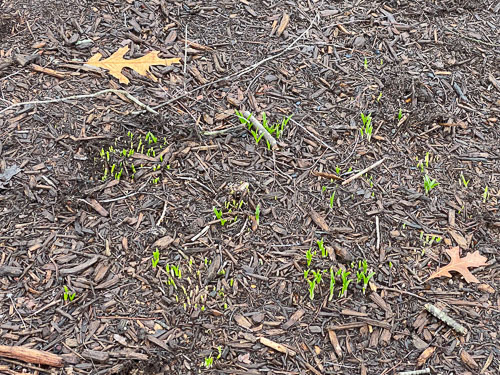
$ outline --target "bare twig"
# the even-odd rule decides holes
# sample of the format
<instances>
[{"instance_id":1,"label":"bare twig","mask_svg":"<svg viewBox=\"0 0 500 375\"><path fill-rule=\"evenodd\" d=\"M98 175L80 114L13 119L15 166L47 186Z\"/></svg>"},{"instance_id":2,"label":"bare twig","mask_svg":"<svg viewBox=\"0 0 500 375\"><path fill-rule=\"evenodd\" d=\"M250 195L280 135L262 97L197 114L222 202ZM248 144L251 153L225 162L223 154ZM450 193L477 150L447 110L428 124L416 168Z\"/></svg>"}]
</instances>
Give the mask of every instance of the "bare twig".
<instances>
[{"instance_id":1,"label":"bare twig","mask_svg":"<svg viewBox=\"0 0 500 375\"><path fill-rule=\"evenodd\" d=\"M270 145L273 150L277 147L277 142L274 138L254 116L248 111L244 111L242 115L243 115L245 119L251 122L258 132L259 136L262 134L266 140Z\"/></svg>"},{"instance_id":2,"label":"bare twig","mask_svg":"<svg viewBox=\"0 0 500 375\"><path fill-rule=\"evenodd\" d=\"M107 89L91 94L74 95L72 96L62 98L41 100L39 101L32 101L15 103L7 107L2 110L0 110L0 114L9 110L15 107L33 104L44 104L62 102L70 100L75 100L95 97L109 93L120 94L125 96L140 107L146 109L144 110L155 114L159 113L153 109L140 101L125 90L110 89Z\"/></svg>"},{"instance_id":3,"label":"bare twig","mask_svg":"<svg viewBox=\"0 0 500 375\"><path fill-rule=\"evenodd\" d=\"M376 230L377 238L376 249L379 250L380 248L380 229L379 218L377 215L375 218Z\"/></svg>"},{"instance_id":4,"label":"bare twig","mask_svg":"<svg viewBox=\"0 0 500 375\"><path fill-rule=\"evenodd\" d=\"M426 310L431 314L445 323L452 328L458 333L462 335L464 335L467 333L467 329L459 323L457 322L446 314L446 313L435 306L429 303L428 302L425 306Z\"/></svg>"},{"instance_id":5,"label":"bare twig","mask_svg":"<svg viewBox=\"0 0 500 375\"><path fill-rule=\"evenodd\" d=\"M417 375L430 374L430 368L427 368L425 369L410 371L399 372L396 374L401 375Z\"/></svg>"},{"instance_id":6,"label":"bare twig","mask_svg":"<svg viewBox=\"0 0 500 375\"><path fill-rule=\"evenodd\" d=\"M373 169L385 161L386 158L385 157L380 160L376 162L370 166L362 170L349 178L342 182L342 185L345 185L351 182L361 176L365 173Z\"/></svg>"}]
</instances>

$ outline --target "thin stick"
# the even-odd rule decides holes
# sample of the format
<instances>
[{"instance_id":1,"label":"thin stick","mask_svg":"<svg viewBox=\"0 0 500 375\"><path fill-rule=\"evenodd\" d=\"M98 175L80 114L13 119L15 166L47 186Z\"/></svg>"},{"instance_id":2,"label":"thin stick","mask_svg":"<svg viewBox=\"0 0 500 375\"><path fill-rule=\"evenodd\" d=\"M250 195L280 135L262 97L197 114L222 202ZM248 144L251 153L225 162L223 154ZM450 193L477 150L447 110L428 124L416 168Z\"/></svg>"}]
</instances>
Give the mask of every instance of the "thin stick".
<instances>
[{"instance_id":1,"label":"thin stick","mask_svg":"<svg viewBox=\"0 0 500 375\"><path fill-rule=\"evenodd\" d=\"M376 230L377 238L376 249L379 250L380 248L380 231L379 218L377 215L375 218Z\"/></svg>"},{"instance_id":2,"label":"thin stick","mask_svg":"<svg viewBox=\"0 0 500 375\"><path fill-rule=\"evenodd\" d=\"M429 303L428 303L424 305L427 311L431 314L445 323L453 329L458 333L462 335L464 335L467 333L467 329L459 323L447 315L446 313L435 306Z\"/></svg>"},{"instance_id":3,"label":"thin stick","mask_svg":"<svg viewBox=\"0 0 500 375\"><path fill-rule=\"evenodd\" d=\"M365 173L373 169L382 163L387 159L385 157L380 160L376 162L370 166L362 170L349 178L342 182L342 185L345 185L351 182L361 176Z\"/></svg>"},{"instance_id":4,"label":"thin stick","mask_svg":"<svg viewBox=\"0 0 500 375\"><path fill-rule=\"evenodd\" d=\"M259 136L262 134L266 140L270 145L273 150L277 147L277 142L274 138L254 116L248 111L243 111L243 115L245 119L251 122L258 132Z\"/></svg>"},{"instance_id":5,"label":"thin stick","mask_svg":"<svg viewBox=\"0 0 500 375\"><path fill-rule=\"evenodd\" d=\"M43 104L60 102L79 99L89 98L96 97L108 93L120 94L124 95L133 102L145 110L154 114L159 114L154 109L143 103L126 91L124 90L110 89L107 89L91 94L76 95L62 98L55 99L51 99L36 101L32 101L15 103L7 107L2 110L0 110L0 114L9 110L15 107L27 105L32 104Z\"/></svg>"},{"instance_id":6,"label":"thin stick","mask_svg":"<svg viewBox=\"0 0 500 375\"><path fill-rule=\"evenodd\" d=\"M411 371L398 372L397 375L415 375L430 374L430 368L428 368L424 369Z\"/></svg>"},{"instance_id":7,"label":"thin stick","mask_svg":"<svg viewBox=\"0 0 500 375\"><path fill-rule=\"evenodd\" d=\"M186 23L185 28L185 41L184 66L184 71L183 69L184 77L184 92L186 92L186 87L187 79L186 75L187 69L187 50L188 46L187 42L187 38L188 28Z\"/></svg>"}]
</instances>

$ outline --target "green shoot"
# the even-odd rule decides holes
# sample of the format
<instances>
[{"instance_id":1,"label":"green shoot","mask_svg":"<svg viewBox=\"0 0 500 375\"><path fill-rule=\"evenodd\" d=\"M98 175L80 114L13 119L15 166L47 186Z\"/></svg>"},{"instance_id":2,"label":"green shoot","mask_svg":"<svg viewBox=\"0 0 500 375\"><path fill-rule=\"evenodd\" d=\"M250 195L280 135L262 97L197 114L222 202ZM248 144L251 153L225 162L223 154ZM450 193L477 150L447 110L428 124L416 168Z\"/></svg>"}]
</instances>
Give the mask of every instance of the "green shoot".
<instances>
[{"instance_id":1,"label":"green shoot","mask_svg":"<svg viewBox=\"0 0 500 375\"><path fill-rule=\"evenodd\" d=\"M429 194L429 192L439 184L436 180L431 178L426 174L424 176L424 185L425 193L428 194Z\"/></svg>"},{"instance_id":2,"label":"green shoot","mask_svg":"<svg viewBox=\"0 0 500 375\"><path fill-rule=\"evenodd\" d=\"M333 270L333 266L331 266L330 269L330 292L328 300L330 301L333 299L335 282L335 275Z\"/></svg>"},{"instance_id":3,"label":"green shoot","mask_svg":"<svg viewBox=\"0 0 500 375\"><path fill-rule=\"evenodd\" d=\"M400 121L403 116L402 111L402 110L400 107L398 114L398 121Z\"/></svg>"},{"instance_id":4,"label":"green shoot","mask_svg":"<svg viewBox=\"0 0 500 375\"><path fill-rule=\"evenodd\" d=\"M314 298L314 291L316 284L315 279L311 280L307 280L307 281L309 285L309 296L312 301Z\"/></svg>"},{"instance_id":5,"label":"green shoot","mask_svg":"<svg viewBox=\"0 0 500 375\"><path fill-rule=\"evenodd\" d=\"M487 201L489 197L488 186L486 186L483 193L483 203L487 203L485 202Z\"/></svg>"},{"instance_id":6,"label":"green shoot","mask_svg":"<svg viewBox=\"0 0 500 375\"><path fill-rule=\"evenodd\" d=\"M153 268L157 268L156 267L159 261L159 258L160 254L158 249L156 248L154 252L153 251L152 266Z\"/></svg>"},{"instance_id":7,"label":"green shoot","mask_svg":"<svg viewBox=\"0 0 500 375\"><path fill-rule=\"evenodd\" d=\"M256 207L255 212L255 217L257 224L259 224L260 218L260 205L259 203Z\"/></svg>"},{"instance_id":8,"label":"green shoot","mask_svg":"<svg viewBox=\"0 0 500 375\"><path fill-rule=\"evenodd\" d=\"M65 285L63 286L64 290L64 294L63 295L64 301L67 301L69 297L70 302L71 301L73 301L74 297L75 299L76 294L75 292L71 294L69 291L68 287Z\"/></svg>"},{"instance_id":9,"label":"green shoot","mask_svg":"<svg viewBox=\"0 0 500 375\"><path fill-rule=\"evenodd\" d=\"M208 369L212 367L214 359L213 358L211 354L209 357L205 357L204 361L204 365L206 369Z\"/></svg>"},{"instance_id":10,"label":"green shoot","mask_svg":"<svg viewBox=\"0 0 500 375\"><path fill-rule=\"evenodd\" d=\"M348 277L350 274L350 272L345 271L347 270L339 269L337 273L337 275L340 275L343 283L341 291L339 293L339 298L348 296L347 295L347 291L348 287L352 280L348 279Z\"/></svg>"},{"instance_id":11,"label":"green shoot","mask_svg":"<svg viewBox=\"0 0 500 375\"><path fill-rule=\"evenodd\" d=\"M465 187L466 188L467 188L470 181L470 179L468 180L467 181L462 173L460 174L461 180L461 181Z\"/></svg>"},{"instance_id":12,"label":"green shoot","mask_svg":"<svg viewBox=\"0 0 500 375\"><path fill-rule=\"evenodd\" d=\"M311 252L311 248L307 250L306 253L307 267L309 268L311 264L312 260L312 258L315 254L316 256L316 252Z\"/></svg>"},{"instance_id":13,"label":"green shoot","mask_svg":"<svg viewBox=\"0 0 500 375\"><path fill-rule=\"evenodd\" d=\"M321 251L322 257L327 257L328 255L328 253L324 246L324 239L322 238L323 239L319 240L316 241L318 246Z\"/></svg>"},{"instance_id":14,"label":"green shoot","mask_svg":"<svg viewBox=\"0 0 500 375\"><path fill-rule=\"evenodd\" d=\"M364 113L361 113L361 117L362 119L363 125L360 129L361 136L362 138L365 134L366 136L368 141L372 140L371 139L373 128L372 123L371 125L372 119L371 114L369 114L365 116Z\"/></svg>"},{"instance_id":15,"label":"green shoot","mask_svg":"<svg viewBox=\"0 0 500 375\"><path fill-rule=\"evenodd\" d=\"M426 167L427 169L429 165L430 156L430 153L428 152L426 152L425 159L424 158Z\"/></svg>"},{"instance_id":16,"label":"green shoot","mask_svg":"<svg viewBox=\"0 0 500 375\"><path fill-rule=\"evenodd\" d=\"M361 262L360 260L358 266L359 270L357 273L357 279L358 283L363 280L363 285L362 290L363 288L363 294L365 294L369 281L375 274L375 272L370 272L368 275L368 265L366 259L365 259Z\"/></svg>"},{"instance_id":17,"label":"green shoot","mask_svg":"<svg viewBox=\"0 0 500 375\"><path fill-rule=\"evenodd\" d=\"M218 354L216 358L216 359L220 359L222 355L222 348L221 346L217 346Z\"/></svg>"},{"instance_id":18,"label":"green shoot","mask_svg":"<svg viewBox=\"0 0 500 375\"><path fill-rule=\"evenodd\" d=\"M220 220L221 225L224 226L228 219L222 219L222 210L218 210L214 207L213 206L213 211L217 219Z\"/></svg>"},{"instance_id":19,"label":"green shoot","mask_svg":"<svg viewBox=\"0 0 500 375\"><path fill-rule=\"evenodd\" d=\"M335 191L333 191L330 197L330 208L333 208L335 196Z\"/></svg>"},{"instance_id":20,"label":"green shoot","mask_svg":"<svg viewBox=\"0 0 500 375\"><path fill-rule=\"evenodd\" d=\"M337 175L340 175L341 170L339 166L336 166L335 169Z\"/></svg>"},{"instance_id":21,"label":"green shoot","mask_svg":"<svg viewBox=\"0 0 500 375\"><path fill-rule=\"evenodd\" d=\"M368 68L368 61L366 57L365 56L364 63L364 69L367 70Z\"/></svg>"},{"instance_id":22,"label":"green shoot","mask_svg":"<svg viewBox=\"0 0 500 375\"><path fill-rule=\"evenodd\" d=\"M376 100L377 100L377 103L379 103L381 99L383 94L381 93L383 92L380 92Z\"/></svg>"}]
</instances>

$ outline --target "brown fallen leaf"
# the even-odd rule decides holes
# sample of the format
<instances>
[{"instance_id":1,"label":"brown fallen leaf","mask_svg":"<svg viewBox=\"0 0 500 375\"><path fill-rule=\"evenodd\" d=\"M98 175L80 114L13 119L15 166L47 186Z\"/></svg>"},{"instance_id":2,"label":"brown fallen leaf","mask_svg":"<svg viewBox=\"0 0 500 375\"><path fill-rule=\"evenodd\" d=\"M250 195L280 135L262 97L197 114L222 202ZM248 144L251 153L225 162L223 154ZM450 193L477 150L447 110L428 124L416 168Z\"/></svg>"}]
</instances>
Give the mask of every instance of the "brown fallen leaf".
<instances>
[{"instance_id":1,"label":"brown fallen leaf","mask_svg":"<svg viewBox=\"0 0 500 375\"><path fill-rule=\"evenodd\" d=\"M118 79L120 83L128 84L129 82L128 78L121 73L122 69L126 67L134 70L140 75L151 78L155 83L158 79L148 71L149 67L153 65L162 65L167 66L176 63L180 63L180 58L163 59L158 57L159 51L152 51L145 55L139 58L127 60L122 57L129 51L129 46L125 46L119 49L108 58L101 60L102 55L98 52L88 60L85 64L108 70L111 75Z\"/></svg>"},{"instance_id":2,"label":"brown fallen leaf","mask_svg":"<svg viewBox=\"0 0 500 375\"><path fill-rule=\"evenodd\" d=\"M440 268L430 276L427 280L440 277L452 277L449 271L455 271L460 273L468 283L479 283L479 280L469 271L468 267L478 267L487 265L487 258L483 256L477 251L468 254L464 257L460 259L460 248L457 246L446 250L451 259L449 264L447 266Z\"/></svg>"}]
</instances>

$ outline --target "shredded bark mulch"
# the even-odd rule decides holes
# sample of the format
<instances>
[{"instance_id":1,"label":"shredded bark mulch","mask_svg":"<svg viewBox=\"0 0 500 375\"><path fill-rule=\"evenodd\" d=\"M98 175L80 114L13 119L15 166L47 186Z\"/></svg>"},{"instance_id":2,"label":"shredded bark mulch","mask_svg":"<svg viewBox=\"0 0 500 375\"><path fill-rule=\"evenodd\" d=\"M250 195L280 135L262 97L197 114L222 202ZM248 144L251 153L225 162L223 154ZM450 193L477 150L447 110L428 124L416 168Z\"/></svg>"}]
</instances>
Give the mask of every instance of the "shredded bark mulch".
<instances>
[{"instance_id":1,"label":"shredded bark mulch","mask_svg":"<svg viewBox=\"0 0 500 375\"><path fill-rule=\"evenodd\" d=\"M499 3L492 1L228 1L5 1L0 4L0 374L37 373L70 374L400 374L497 374L500 370L498 335L500 328L499 260L500 240L500 72ZM125 59L139 58L154 50L163 58L180 58L180 64L151 66L149 77L126 67L122 72L130 82L124 85L106 71L84 63L98 52L106 59L123 46L129 46ZM479 283L469 283L458 273L428 280L432 273L450 262L446 251L457 245L463 257L476 251L487 259L485 265L469 269ZM279 123L273 148L235 113L250 112L258 122Z\"/></svg>"}]
</instances>

